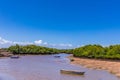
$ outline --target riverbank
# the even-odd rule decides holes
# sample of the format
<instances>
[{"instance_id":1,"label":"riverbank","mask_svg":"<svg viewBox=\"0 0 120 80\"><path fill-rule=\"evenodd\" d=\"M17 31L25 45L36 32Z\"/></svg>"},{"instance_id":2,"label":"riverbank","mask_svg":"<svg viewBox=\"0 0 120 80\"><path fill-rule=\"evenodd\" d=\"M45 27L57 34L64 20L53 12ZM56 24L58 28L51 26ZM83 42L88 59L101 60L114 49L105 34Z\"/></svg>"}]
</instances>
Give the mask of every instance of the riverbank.
<instances>
[{"instance_id":1,"label":"riverbank","mask_svg":"<svg viewBox=\"0 0 120 80\"><path fill-rule=\"evenodd\" d=\"M85 67L95 69L99 69L106 70L113 74L114 74L118 77L120 77L120 62L119 61L109 60L99 60L93 59L89 59L85 58L87 59L83 58L79 58L71 56L67 57L71 60L71 64L80 65L81 65Z\"/></svg>"}]
</instances>

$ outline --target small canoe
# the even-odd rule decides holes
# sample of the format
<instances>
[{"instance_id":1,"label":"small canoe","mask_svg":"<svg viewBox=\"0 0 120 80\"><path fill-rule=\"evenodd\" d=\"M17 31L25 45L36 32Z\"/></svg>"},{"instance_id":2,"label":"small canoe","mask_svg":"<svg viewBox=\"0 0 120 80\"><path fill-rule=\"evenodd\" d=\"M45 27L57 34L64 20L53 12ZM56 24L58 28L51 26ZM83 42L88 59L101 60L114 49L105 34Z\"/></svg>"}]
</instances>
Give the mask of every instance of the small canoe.
<instances>
[{"instance_id":1,"label":"small canoe","mask_svg":"<svg viewBox=\"0 0 120 80\"><path fill-rule=\"evenodd\" d=\"M60 70L61 73L68 74L73 74L80 75L84 75L85 72L72 71L66 70Z\"/></svg>"},{"instance_id":2,"label":"small canoe","mask_svg":"<svg viewBox=\"0 0 120 80\"><path fill-rule=\"evenodd\" d=\"M53 56L56 58L60 58L60 56Z\"/></svg>"},{"instance_id":3,"label":"small canoe","mask_svg":"<svg viewBox=\"0 0 120 80\"><path fill-rule=\"evenodd\" d=\"M13 59L17 59L21 57L17 56L12 56L9 58Z\"/></svg>"}]
</instances>

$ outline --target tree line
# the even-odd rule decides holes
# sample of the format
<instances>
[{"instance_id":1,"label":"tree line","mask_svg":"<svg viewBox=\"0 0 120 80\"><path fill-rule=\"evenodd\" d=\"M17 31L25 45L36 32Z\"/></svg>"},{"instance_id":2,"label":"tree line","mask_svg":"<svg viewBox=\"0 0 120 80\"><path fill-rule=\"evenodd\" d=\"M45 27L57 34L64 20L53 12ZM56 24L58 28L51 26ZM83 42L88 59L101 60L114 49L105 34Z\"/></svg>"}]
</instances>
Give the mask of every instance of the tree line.
<instances>
[{"instance_id":1,"label":"tree line","mask_svg":"<svg viewBox=\"0 0 120 80\"><path fill-rule=\"evenodd\" d=\"M22 46L17 44L13 46L10 46L8 49L8 51L9 51L13 53L14 54L37 54L35 55L40 54L44 54L42 55L47 54L51 54L64 53L70 53L71 51L71 49L61 49L51 48L40 46L34 45L30 45Z\"/></svg>"},{"instance_id":2,"label":"tree line","mask_svg":"<svg viewBox=\"0 0 120 80\"><path fill-rule=\"evenodd\" d=\"M29 45L23 46L19 45L11 46L8 48L8 51L12 52L14 54L37 54L35 55L40 54L44 54L42 55L47 54L51 54L64 53L68 53L72 54L76 57L90 58L101 59L120 59L120 45L111 45L107 47L104 47L100 45L96 45L97 44L93 45L86 45L78 48L72 49L61 49L51 48L39 46L33 45Z\"/></svg>"},{"instance_id":3,"label":"tree line","mask_svg":"<svg viewBox=\"0 0 120 80\"><path fill-rule=\"evenodd\" d=\"M97 59L120 59L120 45L111 45L107 47L104 47L100 45L86 45L81 47L80 47L73 50L73 55L77 57L94 58Z\"/></svg>"}]
</instances>

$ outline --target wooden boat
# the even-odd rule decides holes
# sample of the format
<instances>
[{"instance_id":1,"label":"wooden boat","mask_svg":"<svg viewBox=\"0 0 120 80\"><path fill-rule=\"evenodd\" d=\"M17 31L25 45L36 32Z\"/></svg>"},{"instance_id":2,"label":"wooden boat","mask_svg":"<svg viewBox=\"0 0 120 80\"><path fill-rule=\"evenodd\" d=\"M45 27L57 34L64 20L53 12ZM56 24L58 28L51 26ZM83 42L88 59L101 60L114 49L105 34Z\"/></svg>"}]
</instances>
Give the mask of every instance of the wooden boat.
<instances>
[{"instance_id":1,"label":"wooden boat","mask_svg":"<svg viewBox=\"0 0 120 80\"><path fill-rule=\"evenodd\" d=\"M56 58L60 58L60 56L53 56Z\"/></svg>"},{"instance_id":2,"label":"wooden boat","mask_svg":"<svg viewBox=\"0 0 120 80\"><path fill-rule=\"evenodd\" d=\"M13 59L16 59L21 58L17 55L12 56L9 58Z\"/></svg>"},{"instance_id":3,"label":"wooden boat","mask_svg":"<svg viewBox=\"0 0 120 80\"><path fill-rule=\"evenodd\" d=\"M85 72L72 71L66 70L60 70L61 73L66 74L73 74L80 75L84 75Z\"/></svg>"}]
</instances>

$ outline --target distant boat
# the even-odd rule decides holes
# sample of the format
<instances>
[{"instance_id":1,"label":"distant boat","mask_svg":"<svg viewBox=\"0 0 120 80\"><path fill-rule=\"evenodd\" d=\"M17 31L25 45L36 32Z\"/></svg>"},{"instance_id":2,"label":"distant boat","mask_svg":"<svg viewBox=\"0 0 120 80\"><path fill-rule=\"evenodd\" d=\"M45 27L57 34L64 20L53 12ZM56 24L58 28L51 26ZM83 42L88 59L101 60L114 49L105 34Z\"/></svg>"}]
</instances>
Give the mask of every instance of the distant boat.
<instances>
[{"instance_id":1,"label":"distant boat","mask_svg":"<svg viewBox=\"0 0 120 80\"><path fill-rule=\"evenodd\" d=\"M65 70L60 70L61 73L66 74L73 74L80 75L84 75L86 73L84 72L73 71Z\"/></svg>"},{"instance_id":2,"label":"distant boat","mask_svg":"<svg viewBox=\"0 0 120 80\"><path fill-rule=\"evenodd\" d=\"M17 55L14 55L10 57L12 59L16 59L21 58Z\"/></svg>"},{"instance_id":3,"label":"distant boat","mask_svg":"<svg viewBox=\"0 0 120 80\"><path fill-rule=\"evenodd\" d=\"M60 58L60 56L53 56L56 58Z\"/></svg>"}]
</instances>

